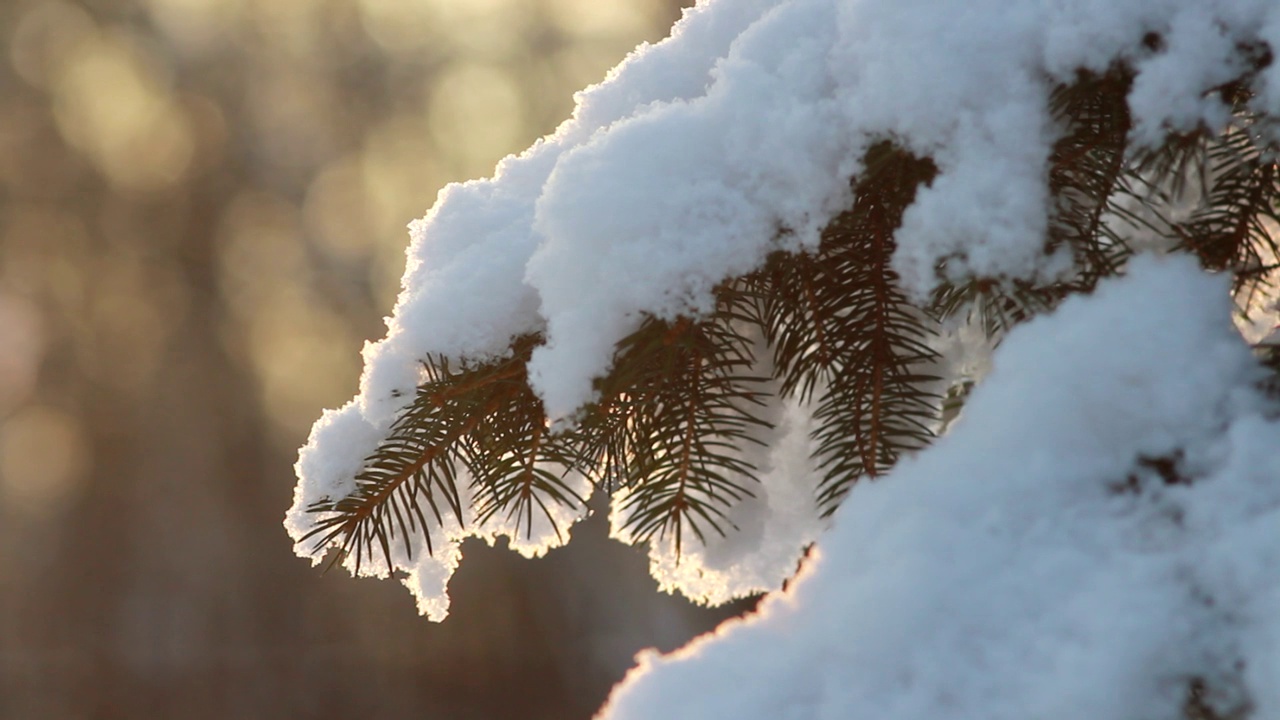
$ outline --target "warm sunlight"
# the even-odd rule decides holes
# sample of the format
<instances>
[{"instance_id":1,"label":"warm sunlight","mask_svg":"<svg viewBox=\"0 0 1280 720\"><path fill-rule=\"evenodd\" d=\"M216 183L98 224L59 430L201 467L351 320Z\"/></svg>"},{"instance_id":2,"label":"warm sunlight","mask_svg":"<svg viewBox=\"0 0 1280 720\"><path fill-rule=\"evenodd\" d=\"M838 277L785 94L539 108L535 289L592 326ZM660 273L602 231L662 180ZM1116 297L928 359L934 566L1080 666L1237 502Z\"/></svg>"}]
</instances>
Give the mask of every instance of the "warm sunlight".
<instances>
[{"instance_id":1,"label":"warm sunlight","mask_svg":"<svg viewBox=\"0 0 1280 720\"><path fill-rule=\"evenodd\" d=\"M409 598L312 572L296 561L278 522L290 494L296 453L319 409L339 404L357 388L361 342L381 335L405 266L406 223L426 212L445 183L486 175L500 158L525 147L569 116L574 92L600 79L639 42L661 39L681 10L678 0L596 3L553 0L14 0L0 4L0 399L0 588L0 707L3 718L181 715L192 718L469 716L440 708L468 708L484 717L587 716L643 644L674 645L709 621L672 600L638 602L649 583L640 557L586 554L548 571L554 574L631 572L611 600L572 599L479 548L467 551L479 569L454 589L477 610L448 629L425 632ZM612 612L653 616L651 630L622 631ZM573 622L579 639L547 644L548 629Z\"/></svg>"}]
</instances>

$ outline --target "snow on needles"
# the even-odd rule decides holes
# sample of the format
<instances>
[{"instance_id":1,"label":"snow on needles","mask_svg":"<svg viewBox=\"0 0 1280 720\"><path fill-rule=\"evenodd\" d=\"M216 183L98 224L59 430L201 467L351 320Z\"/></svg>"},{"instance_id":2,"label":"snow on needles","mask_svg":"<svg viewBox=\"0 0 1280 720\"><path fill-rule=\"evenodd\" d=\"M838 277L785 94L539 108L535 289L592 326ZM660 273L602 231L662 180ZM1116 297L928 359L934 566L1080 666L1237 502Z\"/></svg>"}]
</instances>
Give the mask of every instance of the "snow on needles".
<instances>
[{"instance_id":1,"label":"snow on needles","mask_svg":"<svg viewBox=\"0 0 1280 720\"><path fill-rule=\"evenodd\" d=\"M351 491L350 477L382 438L420 379L420 360L429 354L477 359L504 354L512 337L535 331L546 334L529 365L531 380L552 418L566 418L591 397L593 378L606 372L615 342L636 328L644 312L666 318L708 310L716 283L756 268L772 250L815 248L822 226L850 201L849 182L868 146L887 138L935 160L940 173L905 214L893 263L909 292L920 298L934 286L939 260L953 277L973 275L1052 279L1072 262L1065 254L1045 256L1047 158L1058 129L1047 112L1050 89L1084 69L1100 71L1121 60L1137 71L1130 99L1138 142L1155 142L1165 130L1223 123L1226 114L1207 90L1239 70L1236 48L1265 41L1280 48L1280 2L1262 0L710 0L687 12L666 41L637 49L601 83L579 94L573 118L525 152L501 161L493 178L447 187L425 218L413 223L403 287L384 339L366 346L359 396L318 420L296 466L300 480L285 525L296 539L312 527L309 504ZM1256 104L1265 110L1280 107L1280 62L1258 74ZM437 539L451 544L475 530L456 528ZM1150 32L1167 39L1158 50L1143 43ZM450 562L420 569L448 577ZM384 575L392 569L374 562L362 571ZM813 532L780 532L790 543Z\"/></svg>"},{"instance_id":2,"label":"snow on needles","mask_svg":"<svg viewBox=\"0 0 1280 720\"><path fill-rule=\"evenodd\" d=\"M1276 542L1280 519L1280 423L1261 414L1257 363L1231 326L1226 281L1201 274L1193 259L1138 259L1127 278L1107 281L1093 297L1068 299L1056 313L1015 329L999 349L988 380L975 390L953 432L916 456L901 461L884 482L856 484L810 565L791 591L769 598L759 612L665 659L647 655L606 705L606 720L677 717L688 720L847 717L967 720L1181 717L1189 680L1199 678L1221 693L1211 698L1220 717L1250 701L1256 717L1280 717L1280 543ZM1182 481L1172 484L1161 475L1159 460L1169 461ZM1231 675L1245 667L1244 687Z\"/></svg>"}]
</instances>

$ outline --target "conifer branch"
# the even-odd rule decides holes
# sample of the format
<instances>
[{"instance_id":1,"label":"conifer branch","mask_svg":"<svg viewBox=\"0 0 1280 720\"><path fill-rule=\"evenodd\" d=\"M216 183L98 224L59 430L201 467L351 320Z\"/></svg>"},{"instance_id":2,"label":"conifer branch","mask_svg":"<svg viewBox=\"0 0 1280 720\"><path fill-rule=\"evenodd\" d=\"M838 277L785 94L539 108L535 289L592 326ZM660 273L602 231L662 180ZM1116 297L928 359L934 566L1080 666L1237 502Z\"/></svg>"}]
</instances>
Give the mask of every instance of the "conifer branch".
<instances>
[{"instance_id":1,"label":"conifer branch","mask_svg":"<svg viewBox=\"0 0 1280 720\"><path fill-rule=\"evenodd\" d=\"M1062 246L1070 248L1077 268L1073 277L1044 286L1021 280L976 279L958 286L947 284L936 290L930 310L939 318L948 318L965 309L973 311L989 337L999 337L1016 325L1051 308L1069 294L1089 291L1098 280L1118 272L1132 251L1114 223L1119 220L1132 227L1148 225L1126 208L1123 200L1136 194L1130 185L1135 181L1126 157L1127 137L1132 125L1127 99L1132 83L1132 71L1120 64L1101 74L1081 71L1073 83L1057 86L1050 98L1050 111L1064 129L1050 154L1049 183L1052 205L1045 252L1050 253Z\"/></svg>"},{"instance_id":2,"label":"conifer branch","mask_svg":"<svg viewBox=\"0 0 1280 720\"><path fill-rule=\"evenodd\" d=\"M551 436L542 403L528 383L523 360L515 376L499 381L506 385L506 394L499 397L494 411L488 412L469 434L463 460L472 476L473 502L477 523L481 525L503 512L518 533L523 528L526 538L531 538L536 516L540 514L547 520L559 539L564 540L552 510L552 504L573 508L582 507L587 501L564 480L570 472L581 469L582 461L571 442Z\"/></svg>"},{"instance_id":3,"label":"conifer branch","mask_svg":"<svg viewBox=\"0 0 1280 720\"><path fill-rule=\"evenodd\" d=\"M1280 192L1275 161L1276 147L1270 147L1245 124L1234 128L1207 143L1204 152L1208 169L1208 185L1201 204L1188 220L1174 225L1173 229L1184 248L1196 254L1207 269L1234 271L1236 289L1264 281L1275 267L1280 251L1275 235Z\"/></svg>"},{"instance_id":4,"label":"conifer branch","mask_svg":"<svg viewBox=\"0 0 1280 720\"><path fill-rule=\"evenodd\" d=\"M1063 131L1049 156L1048 187L1052 202L1044 252L1070 252L1075 272L1047 283L984 277L940 288L926 308L908 301L891 266L897 229L918 188L936 175L935 165L886 141L871 147L853 184L853 205L829 222L816 252L774 254L758 271L722 283L711 315L667 321L650 316L616 347L611 371L596 382L597 400L582 411L573 430L551 432L541 401L530 387L525 366L540 336L521 336L505 359L452 366L447 358L427 358L426 379L387 437L356 476L354 492L310 506L318 520L303 540L338 548L359 567L380 554L390 568L396 543L411 556L419 533L433 552L432 528L471 517L481 526L498 517L529 537L542 517L555 528L555 506L580 507L586 502L565 479L578 471L609 492L621 489L626 528L635 540L671 537L678 553L687 539L727 533L734 504L753 495L756 471L742 451L765 426L757 412L767 391L812 404L820 480L815 499L824 513L832 512L857 479L882 475L902 454L930 443L938 426L945 391L954 407L963 401L964 388L941 389L928 368L939 359L929 343L937 319L972 311L992 337L1121 271L1131 252L1126 240L1135 228L1178 241L1211 269L1235 272L1238 290L1267 282L1280 263L1280 180L1271 121L1250 110L1252 79L1272 58L1263 47L1241 77L1214 90L1235 113L1236 125L1218 137L1206 129L1170 134L1159 149L1135 153L1129 148L1131 69L1121 63L1103 73L1084 72L1052 93L1050 108ZM773 378L760 378L754 350L760 339L769 349ZM1197 204L1189 217L1174 219L1169 209L1190 198ZM470 480L467 494L457 486L464 469Z\"/></svg>"},{"instance_id":5,"label":"conifer branch","mask_svg":"<svg viewBox=\"0 0 1280 720\"><path fill-rule=\"evenodd\" d=\"M1131 252L1123 236L1103 220L1110 218L1127 218L1128 214L1116 201L1118 187L1125 181L1127 137L1132 124L1128 107L1128 94L1132 84L1132 71L1117 65L1104 74L1081 72L1075 83L1059 86L1051 96L1050 109L1067 130L1055 143L1050 159L1049 190L1054 202L1049 227L1047 252L1063 245L1070 247L1076 259L1077 275L1069 287L1057 288L1059 297L1074 291L1088 291L1100 278L1115 274Z\"/></svg>"},{"instance_id":6,"label":"conifer branch","mask_svg":"<svg viewBox=\"0 0 1280 720\"><path fill-rule=\"evenodd\" d=\"M755 468L740 455L743 445L758 443L753 431L769 426L751 411L762 403L759 385L764 379L751 374L754 361L748 337L739 328L733 306L739 295L728 287L721 289L720 310L709 319L695 321L685 317L669 323L652 317L620 344L612 373L598 384L601 398L580 430L582 434L595 437L587 445L606 450L613 476L627 492L621 506L628 518L626 526L637 541L672 535L678 554L688 531L704 542L710 530L723 536L732 524L727 513L734 503L755 494L749 485L756 481Z\"/></svg>"},{"instance_id":7,"label":"conifer branch","mask_svg":"<svg viewBox=\"0 0 1280 720\"><path fill-rule=\"evenodd\" d=\"M498 509L509 505L521 514L516 526L531 527L534 502L550 517L547 500L567 505L584 501L549 470L535 465L537 444L529 451L529 436L542 433L546 423L541 404L529 389L524 366L539 337L530 335L515 340L511 357L486 363L463 363L456 371L447 358L433 357L424 362L425 381L419 386L414 399L354 479L355 489L345 497L319 501L307 509L319 516L312 530L299 541L314 540L314 549L337 546L341 557L352 556L356 572L379 552L389 569L392 565L392 545L398 538L407 557L413 557L413 537L422 536L428 553L435 548L430 528L442 526L449 512L463 525L467 519L458 485L458 468L465 467L471 472L478 520L482 523ZM546 453L552 461L564 461L563 455Z\"/></svg>"},{"instance_id":8,"label":"conifer branch","mask_svg":"<svg viewBox=\"0 0 1280 720\"><path fill-rule=\"evenodd\" d=\"M940 401L931 385L938 379L922 371L937 355L926 343L932 321L907 301L889 264L895 247L893 236L920 183L929 183L936 171L931 161L916 158L884 142L868 152L864 173L856 183L854 205L830 223L817 254L777 255L755 279L754 295L760 299L759 316L772 351L782 393L807 401L817 394L817 453L824 476L818 490L818 502L826 514L834 510L850 485L861 477L875 477L894 464L902 452L921 447L931 439Z\"/></svg>"}]
</instances>

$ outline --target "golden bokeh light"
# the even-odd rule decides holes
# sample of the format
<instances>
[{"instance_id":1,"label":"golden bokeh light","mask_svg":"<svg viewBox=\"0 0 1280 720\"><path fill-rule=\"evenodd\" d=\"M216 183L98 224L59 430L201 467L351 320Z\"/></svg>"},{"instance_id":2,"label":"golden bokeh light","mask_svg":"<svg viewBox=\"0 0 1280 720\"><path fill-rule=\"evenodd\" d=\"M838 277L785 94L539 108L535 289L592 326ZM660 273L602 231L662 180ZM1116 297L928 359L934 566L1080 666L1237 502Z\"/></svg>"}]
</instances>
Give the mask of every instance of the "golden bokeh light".
<instances>
[{"instance_id":1,"label":"golden bokeh light","mask_svg":"<svg viewBox=\"0 0 1280 720\"><path fill-rule=\"evenodd\" d=\"M437 153L432 143L428 124L420 116L401 112L372 127L366 137L361 157L364 183L378 246L394 245L400 251L404 245L404 228L411 219L421 216L434 199L436 189L445 183L446 177L437 159Z\"/></svg>"},{"instance_id":2,"label":"golden bokeh light","mask_svg":"<svg viewBox=\"0 0 1280 720\"><path fill-rule=\"evenodd\" d=\"M601 2L597 0L547 0L546 8L550 17L565 31L574 35L590 37L613 36L632 37L653 25L662 9L657 2Z\"/></svg>"},{"instance_id":3,"label":"golden bokeh light","mask_svg":"<svg viewBox=\"0 0 1280 720\"><path fill-rule=\"evenodd\" d=\"M339 260L353 261L363 259L371 252L374 246L370 241L369 232L373 220L362 167L359 157L346 156L329 163L307 188L303 209L304 220L310 236L325 253Z\"/></svg>"},{"instance_id":4,"label":"golden bokeh light","mask_svg":"<svg viewBox=\"0 0 1280 720\"><path fill-rule=\"evenodd\" d=\"M434 38L441 47L456 55L477 59L498 60L520 54L536 36L534 20L539 13L538 3L525 0L421 0L430 7L437 22Z\"/></svg>"},{"instance_id":5,"label":"golden bokeh light","mask_svg":"<svg viewBox=\"0 0 1280 720\"><path fill-rule=\"evenodd\" d=\"M297 69L287 66L269 66L248 79L246 116L242 120L259 144L256 149L265 163L282 173L306 175L332 158L343 131L342 122L345 116L338 89L317 75L317 69Z\"/></svg>"},{"instance_id":6,"label":"golden bokeh light","mask_svg":"<svg viewBox=\"0 0 1280 720\"><path fill-rule=\"evenodd\" d=\"M262 192L244 191L230 201L223 215L218 233L219 282L222 296L238 320L247 320L269 304L277 288L305 277L306 265L300 214L293 204L277 196Z\"/></svg>"},{"instance_id":7,"label":"golden bokeh light","mask_svg":"<svg viewBox=\"0 0 1280 720\"><path fill-rule=\"evenodd\" d=\"M61 0L47 0L31 6L19 19L9 37L9 61L16 74L31 85L38 87L49 87L68 58L97 33L96 25L91 16L79 5Z\"/></svg>"},{"instance_id":8,"label":"golden bokeh light","mask_svg":"<svg viewBox=\"0 0 1280 720\"><path fill-rule=\"evenodd\" d=\"M57 123L67 141L85 153L118 189L148 191L171 185L181 179L193 155L194 142L184 109L170 96L158 62L126 34L108 31L78 44L58 70L52 86Z\"/></svg>"},{"instance_id":9,"label":"golden bokeh light","mask_svg":"<svg viewBox=\"0 0 1280 720\"><path fill-rule=\"evenodd\" d=\"M433 82L428 107L431 134L439 153L451 161L452 166L464 177L486 176L492 173L495 157L519 150L525 101L520 88L508 71L498 65L476 62L458 62L446 67Z\"/></svg>"},{"instance_id":10,"label":"golden bokeh light","mask_svg":"<svg viewBox=\"0 0 1280 720\"><path fill-rule=\"evenodd\" d=\"M292 60L310 60L325 51L325 3L314 0L252 0L247 20L252 27L252 32L245 40L253 43L254 52L279 55Z\"/></svg>"},{"instance_id":11,"label":"golden bokeh light","mask_svg":"<svg viewBox=\"0 0 1280 720\"><path fill-rule=\"evenodd\" d=\"M32 405L22 409L8 418L0 427L0 495L6 507L18 510L18 515L48 516L61 509L62 505L71 499L83 481L90 462L88 445L79 421L71 414L50 406Z\"/></svg>"},{"instance_id":12,"label":"golden bokeh light","mask_svg":"<svg viewBox=\"0 0 1280 720\"><path fill-rule=\"evenodd\" d=\"M26 296L41 296L61 312L74 313L83 306L85 285L76 265L76 254L87 251L92 241L83 219L69 209L52 203L34 202L30 203L9 203L0 214L0 275L6 288Z\"/></svg>"},{"instance_id":13,"label":"golden bokeh light","mask_svg":"<svg viewBox=\"0 0 1280 720\"><path fill-rule=\"evenodd\" d=\"M295 286L282 289L249 320L249 348L253 361L259 370L262 397L280 442L287 445L306 433L315 419L316 400L321 399L329 406L337 406L354 392L360 367L359 342L342 319L302 289Z\"/></svg>"},{"instance_id":14,"label":"golden bokeh light","mask_svg":"<svg viewBox=\"0 0 1280 720\"><path fill-rule=\"evenodd\" d=\"M363 31L385 52L393 54L415 54L429 48L436 40L441 24L431 4L420 0L357 0L358 11Z\"/></svg>"},{"instance_id":15,"label":"golden bokeh light","mask_svg":"<svg viewBox=\"0 0 1280 720\"><path fill-rule=\"evenodd\" d=\"M242 22L247 0L144 0L150 16L179 52L191 56L200 56L214 53L226 44L234 40L238 26Z\"/></svg>"},{"instance_id":16,"label":"golden bokeh light","mask_svg":"<svg viewBox=\"0 0 1280 720\"><path fill-rule=\"evenodd\" d=\"M170 335L183 317L186 299L183 285L170 269L153 265L144 254L130 251L108 253L98 259L89 285L87 301L79 313L88 324L83 342L77 346L81 365L85 373L101 382L131 390L139 390L153 379Z\"/></svg>"},{"instance_id":17,"label":"golden bokeh light","mask_svg":"<svg viewBox=\"0 0 1280 720\"><path fill-rule=\"evenodd\" d=\"M14 294L0 294L0 417L6 416L30 396L34 391L41 359L44 352L45 334L40 309L35 303L23 296Z\"/></svg>"}]
</instances>

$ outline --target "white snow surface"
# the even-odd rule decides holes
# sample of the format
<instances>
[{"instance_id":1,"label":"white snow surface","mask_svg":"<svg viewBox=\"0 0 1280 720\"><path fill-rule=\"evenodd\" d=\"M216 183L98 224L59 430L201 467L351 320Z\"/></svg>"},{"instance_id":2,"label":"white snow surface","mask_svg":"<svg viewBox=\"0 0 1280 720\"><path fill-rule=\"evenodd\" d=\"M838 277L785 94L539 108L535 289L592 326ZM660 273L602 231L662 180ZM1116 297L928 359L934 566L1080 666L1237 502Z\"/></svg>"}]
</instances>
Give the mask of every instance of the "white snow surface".
<instances>
[{"instance_id":1,"label":"white snow surface","mask_svg":"<svg viewBox=\"0 0 1280 720\"><path fill-rule=\"evenodd\" d=\"M1280 453L1280 423L1262 414L1256 362L1232 326L1226 281L1202 274L1190 259L1138 259L1125 279L1107 281L1094 296L1067 300L1057 312L1012 331L948 437L900 464L881 482L856 484L794 588L766 599L759 614L734 623L666 658L647 653L602 712L606 720L760 718L1026 719L1180 717L1190 678L1206 679L1222 712L1252 701L1256 717L1280 717ZM1143 459L1171 458L1188 483L1168 485ZM1237 665L1244 668L1243 683L1231 680Z\"/></svg>"},{"instance_id":2,"label":"white snow surface","mask_svg":"<svg viewBox=\"0 0 1280 720\"><path fill-rule=\"evenodd\" d=\"M706 311L717 282L756 268L771 250L814 248L824 224L850 201L849 181L869 145L887 138L935 160L941 172L903 218L894 263L907 291L920 298L938 282L934 268L945 258L948 275L1051 279L1069 268L1070 257L1043 253L1047 211L1047 157L1059 129L1046 110L1053 86L1123 60L1137 70L1131 101L1137 142L1156 142L1164 131L1227 120L1208 90L1238 70L1237 46L1280 41L1280 2L1265 0L709 0L686 12L667 40L638 48L599 84L579 93L573 117L521 155L503 159L492 178L447 186L425 218L412 223L403 286L384 339L366 345L359 395L318 420L296 466L300 480L285 525L295 540L312 528L311 502L351 491L351 477L382 438L420 380L420 361L429 354L476 359L502 355L515 335L543 331L547 340L530 361L530 378L553 419L568 419L592 394L592 379L607 371L615 342L637 327L644 312L667 318ZM754 509L757 538L735 538L727 545L770 560L754 567L745 552L717 553L722 571L699 574L691 563L661 582L704 600L775 587L821 523L791 515L796 488L813 487L813 473L802 463L778 458L769 472L781 474ZM448 603L442 592L461 536L511 534L512 527L439 529L438 559L394 558L392 565L434 579L419 601L438 618ZM1280 62L1258 75L1255 102L1261 110L1280 109ZM668 550L654 546L654 568L674 567ZM560 541L552 532L525 549L537 553ZM394 568L374 561L361 572L384 576ZM1142 42L1153 31L1166 40L1157 51ZM319 562L319 553L300 543L296 551Z\"/></svg>"}]
</instances>

